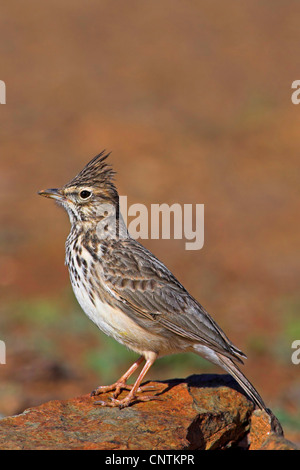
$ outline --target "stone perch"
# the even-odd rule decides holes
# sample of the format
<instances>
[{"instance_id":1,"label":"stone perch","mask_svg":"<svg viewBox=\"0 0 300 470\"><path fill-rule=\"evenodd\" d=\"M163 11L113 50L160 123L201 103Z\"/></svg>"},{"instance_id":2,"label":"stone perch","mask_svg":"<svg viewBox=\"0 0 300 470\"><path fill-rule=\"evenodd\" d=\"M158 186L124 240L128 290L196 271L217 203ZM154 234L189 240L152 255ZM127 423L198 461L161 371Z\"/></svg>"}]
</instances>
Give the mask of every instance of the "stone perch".
<instances>
[{"instance_id":1,"label":"stone perch","mask_svg":"<svg viewBox=\"0 0 300 470\"><path fill-rule=\"evenodd\" d=\"M230 375L194 375L184 379L177 379L161 382L148 382L154 387L152 393L159 399L143 403L137 403L130 407L121 410L117 408L102 407L94 404L95 399L87 395L62 401L54 400L26 410L20 415L0 419L0 450L11 449L63 449L140 450L209 450L229 448L251 450L286 450L297 449L296 445L285 439L280 431L280 424L272 421L266 413L259 410L254 410L254 406L241 391Z\"/></svg>"}]
</instances>

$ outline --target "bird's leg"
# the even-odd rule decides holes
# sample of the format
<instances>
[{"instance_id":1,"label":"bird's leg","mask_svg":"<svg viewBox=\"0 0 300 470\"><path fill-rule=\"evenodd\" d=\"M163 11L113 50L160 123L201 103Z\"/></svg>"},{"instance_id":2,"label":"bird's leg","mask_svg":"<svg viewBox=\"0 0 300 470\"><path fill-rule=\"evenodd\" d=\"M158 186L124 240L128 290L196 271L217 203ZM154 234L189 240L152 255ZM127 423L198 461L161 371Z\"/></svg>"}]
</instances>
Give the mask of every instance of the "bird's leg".
<instances>
[{"instance_id":1,"label":"bird's leg","mask_svg":"<svg viewBox=\"0 0 300 470\"><path fill-rule=\"evenodd\" d=\"M140 389L140 385L143 379L154 362L157 356L154 354L152 358L147 359L145 364L137 379L135 383L128 394L124 399L119 400L115 398L116 397L111 398L111 402L98 401L94 403L104 406L117 407L117 405L120 409L130 405L134 402L142 401L143 402L153 400L158 398L154 396L145 396L141 395L137 396L137 392L142 389ZM134 370L139 366L137 365ZM133 364L132 368L135 365ZM139 363L140 364L141 360Z\"/></svg>"},{"instance_id":2,"label":"bird's leg","mask_svg":"<svg viewBox=\"0 0 300 470\"><path fill-rule=\"evenodd\" d=\"M113 395L114 399L115 397L116 399L123 389L130 390L131 390L133 386L131 385L127 385L126 382L128 379L134 372L144 360L144 356L140 356L125 373L118 381L111 385L105 386L99 386L98 388L91 392L91 396L97 396L97 395L111 391L115 391Z\"/></svg>"}]
</instances>

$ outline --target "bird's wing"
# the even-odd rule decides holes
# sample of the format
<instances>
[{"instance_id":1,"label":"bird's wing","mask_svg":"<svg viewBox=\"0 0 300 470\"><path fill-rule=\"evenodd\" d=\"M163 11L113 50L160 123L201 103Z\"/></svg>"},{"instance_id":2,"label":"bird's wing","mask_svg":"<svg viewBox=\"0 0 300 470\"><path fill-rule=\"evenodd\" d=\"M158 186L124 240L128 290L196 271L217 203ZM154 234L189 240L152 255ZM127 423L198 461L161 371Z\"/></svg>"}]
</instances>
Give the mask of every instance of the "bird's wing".
<instances>
[{"instance_id":1,"label":"bird's wing","mask_svg":"<svg viewBox=\"0 0 300 470\"><path fill-rule=\"evenodd\" d=\"M101 257L101 264L103 268L102 278L106 289L111 293L118 302L120 308L134 320L140 318L156 322L176 334L186 338L192 342L198 342L224 354L241 361L240 356L245 357L243 353L231 343L224 333L206 311L186 290L167 268L151 253L134 239L127 239L109 244Z\"/></svg>"}]
</instances>

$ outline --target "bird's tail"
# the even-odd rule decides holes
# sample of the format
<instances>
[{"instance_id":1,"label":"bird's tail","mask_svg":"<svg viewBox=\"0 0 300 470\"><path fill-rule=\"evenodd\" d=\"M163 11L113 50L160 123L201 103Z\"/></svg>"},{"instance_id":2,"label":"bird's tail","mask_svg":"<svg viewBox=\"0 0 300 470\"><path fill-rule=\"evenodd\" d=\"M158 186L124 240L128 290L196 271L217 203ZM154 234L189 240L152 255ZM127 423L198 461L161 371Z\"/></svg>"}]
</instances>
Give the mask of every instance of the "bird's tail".
<instances>
[{"instance_id":1,"label":"bird's tail","mask_svg":"<svg viewBox=\"0 0 300 470\"><path fill-rule=\"evenodd\" d=\"M238 383L252 400L259 408L269 413L269 411L260 395L254 387L241 371L238 366L234 363L232 359L219 353L216 353L219 361L219 365L224 369L231 374Z\"/></svg>"},{"instance_id":2,"label":"bird's tail","mask_svg":"<svg viewBox=\"0 0 300 470\"><path fill-rule=\"evenodd\" d=\"M212 350L199 344L198 344L193 347L195 352L222 368L232 376L255 404L269 415L270 419L271 429L278 435L283 435L283 431L280 423L273 413L265 404L259 393L241 371L232 358L216 350L212 351ZM231 351L235 359L242 361L239 356L244 357L246 356L236 348Z\"/></svg>"},{"instance_id":3,"label":"bird's tail","mask_svg":"<svg viewBox=\"0 0 300 470\"><path fill-rule=\"evenodd\" d=\"M241 371L237 365L236 366L235 360L243 363L241 357L246 357L239 349L235 347L230 342L230 350L223 353L215 349L214 350L210 348L199 343L194 345L194 351L198 354L204 357L213 363L219 366L227 372L234 377L234 378L243 389L246 393L259 408L268 412L268 410L260 395L254 387Z\"/></svg>"}]
</instances>

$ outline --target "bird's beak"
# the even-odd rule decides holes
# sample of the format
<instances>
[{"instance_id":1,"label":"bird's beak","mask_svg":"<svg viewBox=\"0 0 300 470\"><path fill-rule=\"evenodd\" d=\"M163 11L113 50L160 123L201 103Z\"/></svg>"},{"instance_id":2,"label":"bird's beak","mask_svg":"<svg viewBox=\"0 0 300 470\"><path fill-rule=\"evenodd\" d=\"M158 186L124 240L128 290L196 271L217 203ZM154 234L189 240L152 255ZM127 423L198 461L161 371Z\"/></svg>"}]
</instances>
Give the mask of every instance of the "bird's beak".
<instances>
[{"instance_id":1,"label":"bird's beak","mask_svg":"<svg viewBox=\"0 0 300 470\"><path fill-rule=\"evenodd\" d=\"M47 190L42 190L38 192L38 194L43 196L49 198L55 199L61 201L64 197L64 196L59 189L45 189Z\"/></svg>"}]
</instances>

